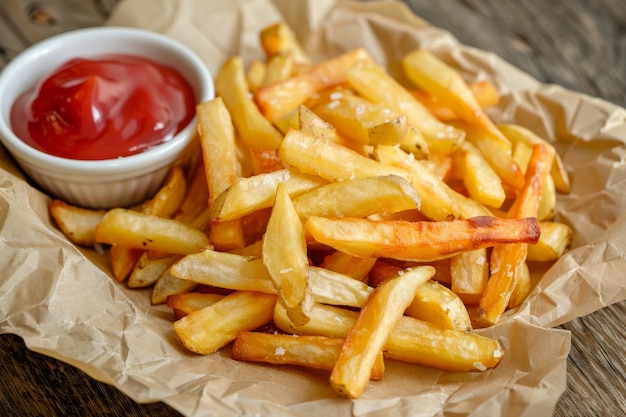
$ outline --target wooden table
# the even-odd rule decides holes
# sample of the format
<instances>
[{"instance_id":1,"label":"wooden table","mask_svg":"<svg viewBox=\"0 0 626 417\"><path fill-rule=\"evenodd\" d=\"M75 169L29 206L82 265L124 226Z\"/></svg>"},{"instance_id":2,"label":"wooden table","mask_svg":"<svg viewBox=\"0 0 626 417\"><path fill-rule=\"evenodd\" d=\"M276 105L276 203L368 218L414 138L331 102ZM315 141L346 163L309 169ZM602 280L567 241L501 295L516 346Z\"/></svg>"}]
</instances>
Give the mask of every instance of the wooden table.
<instances>
[{"instance_id":1,"label":"wooden table","mask_svg":"<svg viewBox=\"0 0 626 417\"><path fill-rule=\"evenodd\" d=\"M493 52L542 81L559 84L569 89L600 97L626 107L626 10L623 0L449 0L406 0L416 13L435 25L449 30L466 44ZM0 340L0 415L27 416L77 415L176 416L181 415L163 403L139 405L112 387L95 381L74 367L28 350L20 338L13 335L1 335ZM572 332L572 347L568 362L568 386L556 407L554 416L626 416L626 331L623 323L626 319L626 302L621 302L561 326ZM0 5L0 65L4 64L30 43L59 32L73 28L98 25L105 19L117 0L51 0L44 2L17 0L1 0Z\"/></svg>"}]
</instances>

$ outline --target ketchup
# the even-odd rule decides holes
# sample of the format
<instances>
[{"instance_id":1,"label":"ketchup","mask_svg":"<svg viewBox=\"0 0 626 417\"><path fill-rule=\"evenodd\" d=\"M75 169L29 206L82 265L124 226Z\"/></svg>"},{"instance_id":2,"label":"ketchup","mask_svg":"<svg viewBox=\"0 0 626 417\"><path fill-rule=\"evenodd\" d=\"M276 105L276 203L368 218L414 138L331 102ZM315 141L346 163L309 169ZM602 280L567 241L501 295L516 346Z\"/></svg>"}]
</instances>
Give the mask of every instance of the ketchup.
<instances>
[{"instance_id":1,"label":"ketchup","mask_svg":"<svg viewBox=\"0 0 626 417\"><path fill-rule=\"evenodd\" d=\"M193 119L195 112L195 95L189 83L175 70L140 57L125 55L108 55L93 59L73 59L64 64L35 88L25 93L16 100L11 110L11 123L15 134L32 147L52 155L71 159L90 160L112 159L136 154L170 139Z\"/></svg>"}]
</instances>

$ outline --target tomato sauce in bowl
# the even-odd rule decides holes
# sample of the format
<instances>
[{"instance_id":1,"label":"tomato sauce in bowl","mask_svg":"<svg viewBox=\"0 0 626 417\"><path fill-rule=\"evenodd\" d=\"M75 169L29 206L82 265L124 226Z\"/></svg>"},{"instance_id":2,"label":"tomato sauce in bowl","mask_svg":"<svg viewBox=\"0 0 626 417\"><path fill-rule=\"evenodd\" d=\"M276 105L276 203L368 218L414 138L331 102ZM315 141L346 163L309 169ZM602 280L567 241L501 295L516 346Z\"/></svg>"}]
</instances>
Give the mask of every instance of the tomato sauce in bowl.
<instances>
[{"instance_id":1,"label":"tomato sauce in bowl","mask_svg":"<svg viewBox=\"0 0 626 417\"><path fill-rule=\"evenodd\" d=\"M21 95L11 109L11 125L16 135L29 145L51 155L78 160L94 160L111 159L133 155L169 140L192 120L194 116L196 99L192 87L181 74L169 67L139 56L117 54L88 58L78 58L68 61L46 78L35 88Z\"/></svg>"}]
</instances>

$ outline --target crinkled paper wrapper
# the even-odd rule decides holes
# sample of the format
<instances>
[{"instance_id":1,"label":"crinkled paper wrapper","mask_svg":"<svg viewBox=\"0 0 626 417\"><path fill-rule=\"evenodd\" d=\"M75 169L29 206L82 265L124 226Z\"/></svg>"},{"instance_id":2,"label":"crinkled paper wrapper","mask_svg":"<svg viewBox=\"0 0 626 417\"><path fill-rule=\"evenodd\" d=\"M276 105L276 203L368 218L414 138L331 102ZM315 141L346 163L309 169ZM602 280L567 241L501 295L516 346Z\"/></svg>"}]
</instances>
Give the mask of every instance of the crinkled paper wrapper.
<instances>
[{"instance_id":1,"label":"crinkled paper wrapper","mask_svg":"<svg viewBox=\"0 0 626 417\"><path fill-rule=\"evenodd\" d=\"M626 253L626 111L607 102L540 83L493 55L464 46L447 32L427 25L400 2L377 2L262 0L239 1L167 0L123 0L107 24L143 27L170 35L193 48L215 74L226 57L239 53L247 61L262 56L258 40L259 29L284 18L295 30L313 59L319 60L364 45L377 60L396 73L401 56L418 46L429 48L460 69L468 80L491 79L502 94L501 104L489 114L498 122L517 122L555 143L571 176L572 193L559 199L559 219L573 227L575 234L573 249L547 270L526 302L518 310L507 313L500 324L482 333L500 339L506 348L505 357L496 369L482 373L451 373L388 360L384 381L371 383L359 400L339 399L328 383L328 375L292 367L277 367L233 361L228 348L204 358L185 351L177 340L172 327L172 314L165 306L151 307L149 290L129 290L110 278L106 257L76 248L51 225L47 209L51 199L26 182L7 154L0 147L0 255L2 270L0 281L0 333L14 333L24 338L29 348L73 364L95 378L113 385L140 403L161 400L188 416L326 416L335 415L378 416L482 416L511 415L530 416L551 414L566 385L566 366L571 334L553 327L626 298L623 281Z\"/></svg>"}]
</instances>

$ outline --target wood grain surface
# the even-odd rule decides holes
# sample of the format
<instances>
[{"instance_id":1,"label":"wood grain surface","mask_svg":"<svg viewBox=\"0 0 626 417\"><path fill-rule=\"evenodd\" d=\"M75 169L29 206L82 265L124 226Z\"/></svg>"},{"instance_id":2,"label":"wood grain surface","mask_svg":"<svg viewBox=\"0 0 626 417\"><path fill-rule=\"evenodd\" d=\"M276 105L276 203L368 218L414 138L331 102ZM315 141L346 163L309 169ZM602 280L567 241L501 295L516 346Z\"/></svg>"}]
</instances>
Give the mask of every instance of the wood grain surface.
<instances>
[{"instance_id":1,"label":"wood grain surface","mask_svg":"<svg viewBox=\"0 0 626 417\"><path fill-rule=\"evenodd\" d=\"M421 17L451 32L464 43L495 53L543 82L559 84L569 89L599 97L626 107L626 3L622 0L406 0L410 7ZM14 335L1 335L0 340L0 416L180 416L178 412L162 403L138 404L113 387L96 381L70 365L28 350L21 339ZM626 302L621 302L561 326L572 332L572 347L568 362L568 380L567 389L556 406L554 416L626 416L626 329ZM0 0L0 68L31 43L66 30L102 24L118 0L49 0L45 1Z\"/></svg>"}]
</instances>

